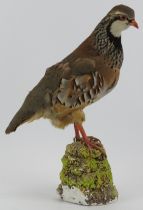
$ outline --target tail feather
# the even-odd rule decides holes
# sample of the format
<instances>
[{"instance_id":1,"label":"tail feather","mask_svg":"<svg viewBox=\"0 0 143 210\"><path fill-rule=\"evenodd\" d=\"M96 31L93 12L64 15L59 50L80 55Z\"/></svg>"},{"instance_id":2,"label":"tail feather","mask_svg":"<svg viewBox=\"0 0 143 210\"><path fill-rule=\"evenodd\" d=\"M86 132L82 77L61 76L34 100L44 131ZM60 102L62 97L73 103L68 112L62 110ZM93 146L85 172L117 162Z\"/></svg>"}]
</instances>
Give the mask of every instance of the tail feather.
<instances>
[{"instance_id":1,"label":"tail feather","mask_svg":"<svg viewBox=\"0 0 143 210\"><path fill-rule=\"evenodd\" d=\"M43 83L43 78L38 84L38 85L34 87L32 91L30 91L28 95L26 97L24 101L24 102L19 110L15 115L13 118L5 131L6 134L8 134L15 131L17 128L17 127L26 122L29 121L42 117L43 113L43 111L41 111L45 105L44 94L45 94L45 90L42 85Z\"/></svg>"},{"instance_id":2,"label":"tail feather","mask_svg":"<svg viewBox=\"0 0 143 210\"><path fill-rule=\"evenodd\" d=\"M32 111L28 111L26 112L22 110L22 107L15 115L8 126L5 131L6 134L8 134L12 132L16 131L17 127L19 126L30 119L34 114Z\"/></svg>"}]
</instances>

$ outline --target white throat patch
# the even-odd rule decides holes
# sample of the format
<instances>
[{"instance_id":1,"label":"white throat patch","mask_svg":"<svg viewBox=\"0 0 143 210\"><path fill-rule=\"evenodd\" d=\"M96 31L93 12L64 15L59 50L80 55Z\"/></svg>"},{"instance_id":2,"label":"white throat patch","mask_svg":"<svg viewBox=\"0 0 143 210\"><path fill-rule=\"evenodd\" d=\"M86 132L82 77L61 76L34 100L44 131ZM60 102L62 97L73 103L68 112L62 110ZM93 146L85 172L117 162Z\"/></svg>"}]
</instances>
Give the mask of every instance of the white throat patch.
<instances>
[{"instance_id":1,"label":"white throat patch","mask_svg":"<svg viewBox=\"0 0 143 210\"><path fill-rule=\"evenodd\" d=\"M121 32L124 30L126 30L129 26L127 21L123 21L117 20L113 22L111 26L110 32L116 37L120 37L121 36Z\"/></svg>"}]
</instances>

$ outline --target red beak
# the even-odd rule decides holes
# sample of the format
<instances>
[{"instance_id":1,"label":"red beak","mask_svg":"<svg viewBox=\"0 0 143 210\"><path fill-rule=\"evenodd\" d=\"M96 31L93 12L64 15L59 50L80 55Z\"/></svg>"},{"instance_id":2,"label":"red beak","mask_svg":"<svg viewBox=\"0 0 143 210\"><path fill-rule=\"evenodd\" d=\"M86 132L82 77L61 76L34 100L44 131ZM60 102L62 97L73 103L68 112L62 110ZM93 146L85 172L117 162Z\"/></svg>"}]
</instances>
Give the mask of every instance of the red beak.
<instances>
[{"instance_id":1,"label":"red beak","mask_svg":"<svg viewBox=\"0 0 143 210\"><path fill-rule=\"evenodd\" d=\"M131 19L130 25L136 27L138 29L139 28L138 24L134 18L132 21Z\"/></svg>"}]
</instances>

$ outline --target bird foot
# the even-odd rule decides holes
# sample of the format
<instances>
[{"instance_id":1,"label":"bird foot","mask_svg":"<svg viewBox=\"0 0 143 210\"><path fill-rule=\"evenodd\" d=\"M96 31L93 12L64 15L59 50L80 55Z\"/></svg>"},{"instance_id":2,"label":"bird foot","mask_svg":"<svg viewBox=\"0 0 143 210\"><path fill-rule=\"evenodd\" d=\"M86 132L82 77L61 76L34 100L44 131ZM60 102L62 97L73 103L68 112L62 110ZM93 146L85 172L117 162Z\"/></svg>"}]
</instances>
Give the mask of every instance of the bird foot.
<instances>
[{"instance_id":1,"label":"bird foot","mask_svg":"<svg viewBox=\"0 0 143 210\"><path fill-rule=\"evenodd\" d=\"M86 139L86 140L82 138L78 137L79 138L75 137L74 138L74 142L81 142L85 144L86 144L86 145L92 153L92 150L97 149L95 150L99 150L102 154L106 156L106 153L104 148L100 140L94 137L90 136L89 135Z\"/></svg>"},{"instance_id":2,"label":"bird foot","mask_svg":"<svg viewBox=\"0 0 143 210\"><path fill-rule=\"evenodd\" d=\"M100 141L101 140L99 140L95 138L90 136L90 137L87 136L85 131L81 124L75 123L74 124L75 132L75 136L74 141L81 141L85 143L91 152L94 149L99 150L102 154L106 155L106 153L103 146ZM81 139L80 137L80 133L82 137Z\"/></svg>"},{"instance_id":3,"label":"bird foot","mask_svg":"<svg viewBox=\"0 0 143 210\"><path fill-rule=\"evenodd\" d=\"M84 141L91 152L92 152L93 149L99 150L102 154L106 155L105 149L104 148L100 140L94 137L91 136L87 137L86 142L84 138Z\"/></svg>"}]
</instances>

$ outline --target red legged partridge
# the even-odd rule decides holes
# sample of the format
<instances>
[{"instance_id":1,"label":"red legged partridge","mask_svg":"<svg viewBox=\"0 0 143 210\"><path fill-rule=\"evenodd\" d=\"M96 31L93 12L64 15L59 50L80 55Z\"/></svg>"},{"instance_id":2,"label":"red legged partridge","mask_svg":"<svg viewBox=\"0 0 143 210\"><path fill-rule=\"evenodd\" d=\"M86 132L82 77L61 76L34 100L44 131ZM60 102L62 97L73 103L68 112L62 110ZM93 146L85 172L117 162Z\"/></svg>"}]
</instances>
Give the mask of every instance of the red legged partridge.
<instances>
[{"instance_id":1,"label":"red legged partridge","mask_svg":"<svg viewBox=\"0 0 143 210\"><path fill-rule=\"evenodd\" d=\"M63 128L70 124L74 124L76 138L80 138L80 134L89 148L94 146L86 134L82 126L82 124L85 119L83 109L87 106L97 101L111 91L117 84L123 60L123 51L121 41L121 32L131 26L139 27L135 19L134 10L124 5L116 6L104 17L91 34L83 43L62 61L48 68L44 76L36 86L31 91L27 96L23 104L10 123L5 132L8 134L16 130L18 126L26 122L41 118L41 117L50 119L53 125L59 128Z\"/></svg>"}]
</instances>

